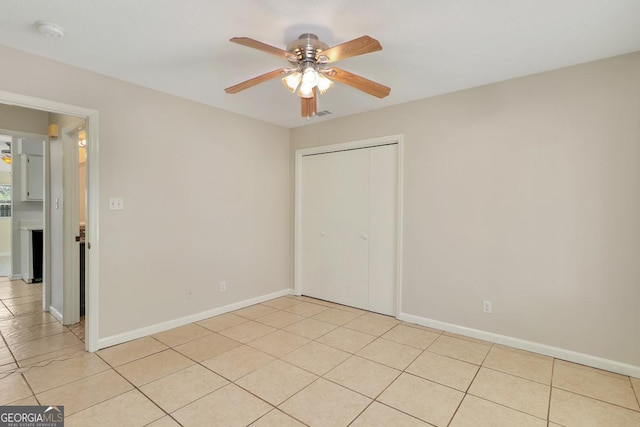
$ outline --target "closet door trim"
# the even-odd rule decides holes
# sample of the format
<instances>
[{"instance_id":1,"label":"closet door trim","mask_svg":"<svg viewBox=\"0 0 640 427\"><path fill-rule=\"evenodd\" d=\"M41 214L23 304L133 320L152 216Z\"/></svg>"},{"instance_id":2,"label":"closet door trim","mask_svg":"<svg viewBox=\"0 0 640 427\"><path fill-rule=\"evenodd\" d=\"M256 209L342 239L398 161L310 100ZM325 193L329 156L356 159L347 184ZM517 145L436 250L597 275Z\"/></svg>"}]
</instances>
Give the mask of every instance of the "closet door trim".
<instances>
[{"instance_id":1,"label":"closet door trim","mask_svg":"<svg viewBox=\"0 0 640 427\"><path fill-rule=\"evenodd\" d=\"M294 294L299 295L303 294L302 281L302 270L301 266L302 258L302 160L304 156L380 146L394 144L398 145L397 166L397 201L396 266L396 291L395 312L396 318L401 312L402 290L402 251L403 195L403 160L404 138L402 134L376 138L301 149L295 151L295 187L294 198L295 202L294 211Z\"/></svg>"}]
</instances>

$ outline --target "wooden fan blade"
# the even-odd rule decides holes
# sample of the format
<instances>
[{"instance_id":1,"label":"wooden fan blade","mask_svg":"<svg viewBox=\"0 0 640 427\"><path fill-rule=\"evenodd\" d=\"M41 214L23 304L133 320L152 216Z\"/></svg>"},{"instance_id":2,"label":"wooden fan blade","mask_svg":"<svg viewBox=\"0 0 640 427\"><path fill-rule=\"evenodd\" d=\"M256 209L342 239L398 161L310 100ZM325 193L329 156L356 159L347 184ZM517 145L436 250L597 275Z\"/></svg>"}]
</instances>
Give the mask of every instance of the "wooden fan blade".
<instances>
[{"instance_id":1,"label":"wooden fan blade","mask_svg":"<svg viewBox=\"0 0 640 427\"><path fill-rule=\"evenodd\" d=\"M317 56L325 56L329 58L329 62L333 62L347 58L373 52L382 50L382 47L378 41L366 35L350 41L330 48L320 52Z\"/></svg>"},{"instance_id":2,"label":"wooden fan blade","mask_svg":"<svg viewBox=\"0 0 640 427\"><path fill-rule=\"evenodd\" d=\"M275 70L253 78L227 88L225 90L226 93L234 94L251 87L269 80L285 75L288 70L287 68L282 68Z\"/></svg>"},{"instance_id":3,"label":"wooden fan blade","mask_svg":"<svg viewBox=\"0 0 640 427\"><path fill-rule=\"evenodd\" d=\"M317 113L317 93L314 87L314 96L310 98L305 98L301 97L301 113L302 117L309 118Z\"/></svg>"},{"instance_id":4,"label":"wooden fan blade","mask_svg":"<svg viewBox=\"0 0 640 427\"><path fill-rule=\"evenodd\" d=\"M278 56L287 59L290 54L284 50L264 43L247 37L232 37L230 41L241 45L260 50L264 52Z\"/></svg>"},{"instance_id":5,"label":"wooden fan blade","mask_svg":"<svg viewBox=\"0 0 640 427\"><path fill-rule=\"evenodd\" d=\"M332 72L327 75L334 80L348 85L369 94L379 98L383 98L389 95L391 89L388 87L362 77L339 68L332 67Z\"/></svg>"}]
</instances>

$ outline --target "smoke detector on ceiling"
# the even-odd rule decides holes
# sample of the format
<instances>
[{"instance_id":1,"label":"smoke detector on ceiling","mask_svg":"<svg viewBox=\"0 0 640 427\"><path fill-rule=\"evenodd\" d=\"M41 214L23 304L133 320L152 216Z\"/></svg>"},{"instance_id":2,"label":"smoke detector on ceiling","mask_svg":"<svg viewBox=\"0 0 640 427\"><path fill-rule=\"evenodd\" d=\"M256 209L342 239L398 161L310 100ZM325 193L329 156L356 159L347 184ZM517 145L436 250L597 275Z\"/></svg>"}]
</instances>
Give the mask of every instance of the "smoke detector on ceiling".
<instances>
[{"instance_id":1,"label":"smoke detector on ceiling","mask_svg":"<svg viewBox=\"0 0 640 427\"><path fill-rule=\"evenodd\" d=\"M55 38L62 38L65 34L65 29L62 27L54 23L40 21L36 23L38 29L40 33L48 37Z\"/></svg>"}]
</instances>

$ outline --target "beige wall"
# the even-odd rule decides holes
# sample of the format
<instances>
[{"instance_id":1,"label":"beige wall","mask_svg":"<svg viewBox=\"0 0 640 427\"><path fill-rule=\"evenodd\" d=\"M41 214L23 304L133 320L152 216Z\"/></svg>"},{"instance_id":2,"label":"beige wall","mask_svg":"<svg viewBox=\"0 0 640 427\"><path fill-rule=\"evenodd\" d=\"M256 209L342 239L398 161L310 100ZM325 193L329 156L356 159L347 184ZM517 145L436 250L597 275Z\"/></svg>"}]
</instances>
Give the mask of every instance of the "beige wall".
<instances>
[{"instance_id":1,"label":"beige wall","mask_svg":"<svg viewBox=\"0 0 640 427\"><path fill-rule=\"evenodd\" d=\"M404 179L404 271L402 312L640 366L640 285L640 53L638 53L459 92L291 130L291 149L397 134L405 134ZM482 299L493 301L493 315L482 314Z\"/></svg>"},{"instance_id":2,"label":"beige wall","mask_svg":"<svg viewBox=\"0 0 640 427\"><path fill-rule=\"evenodd\" d=\"M98 110L100 123L99 147L100 231L100 276L99 337L104 338L288 288L291 284L289 164L289 130L109 78L15 50L0 46L4 66L0 70L0 90L23 94ZM125 210L108 211L108 197L123 197ZM227 281L227 292L218 292L220 280Z\"/></svg>"},{"instance_id":3,"label":"beige wall","mask_svg":"<svg viewBox=\"0 0 640 427\"><path fill-rule=\"evenodd\" d=\"M46 112L9 105L0 104L0 129L38 134L47 134L48 118L48 113Z\"/></svg>"}]
</instances>

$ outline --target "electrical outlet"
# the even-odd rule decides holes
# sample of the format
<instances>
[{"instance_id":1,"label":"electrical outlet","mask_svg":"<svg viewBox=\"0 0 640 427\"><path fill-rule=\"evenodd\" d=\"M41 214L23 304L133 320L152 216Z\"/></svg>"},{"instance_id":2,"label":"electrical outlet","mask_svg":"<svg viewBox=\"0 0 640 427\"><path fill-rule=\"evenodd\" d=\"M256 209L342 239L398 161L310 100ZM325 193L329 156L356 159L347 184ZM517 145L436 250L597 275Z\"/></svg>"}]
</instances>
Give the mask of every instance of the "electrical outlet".
<instances>
[{"instance_id":1,"label":"electrical outlet","mask_svg":"<svg viewBox=\"0 0 640 427\"><path fill-rule=\"evenodd\" d=\"M225 281L221 281L220 284L219 288L220 292L225 292L226 290L226 283Z\"/></svg>"},{"instance_id":2,"label":"electrical outlet","mask_svg":"<svg viewBox=\"0 0 640 427\"><path fill-rule=\"evenodd\" d=\"M484 300L483 303L483 312L489 314L493 313L492 312L492 302L488 300Z\"/></svg>"}]
</instances>

